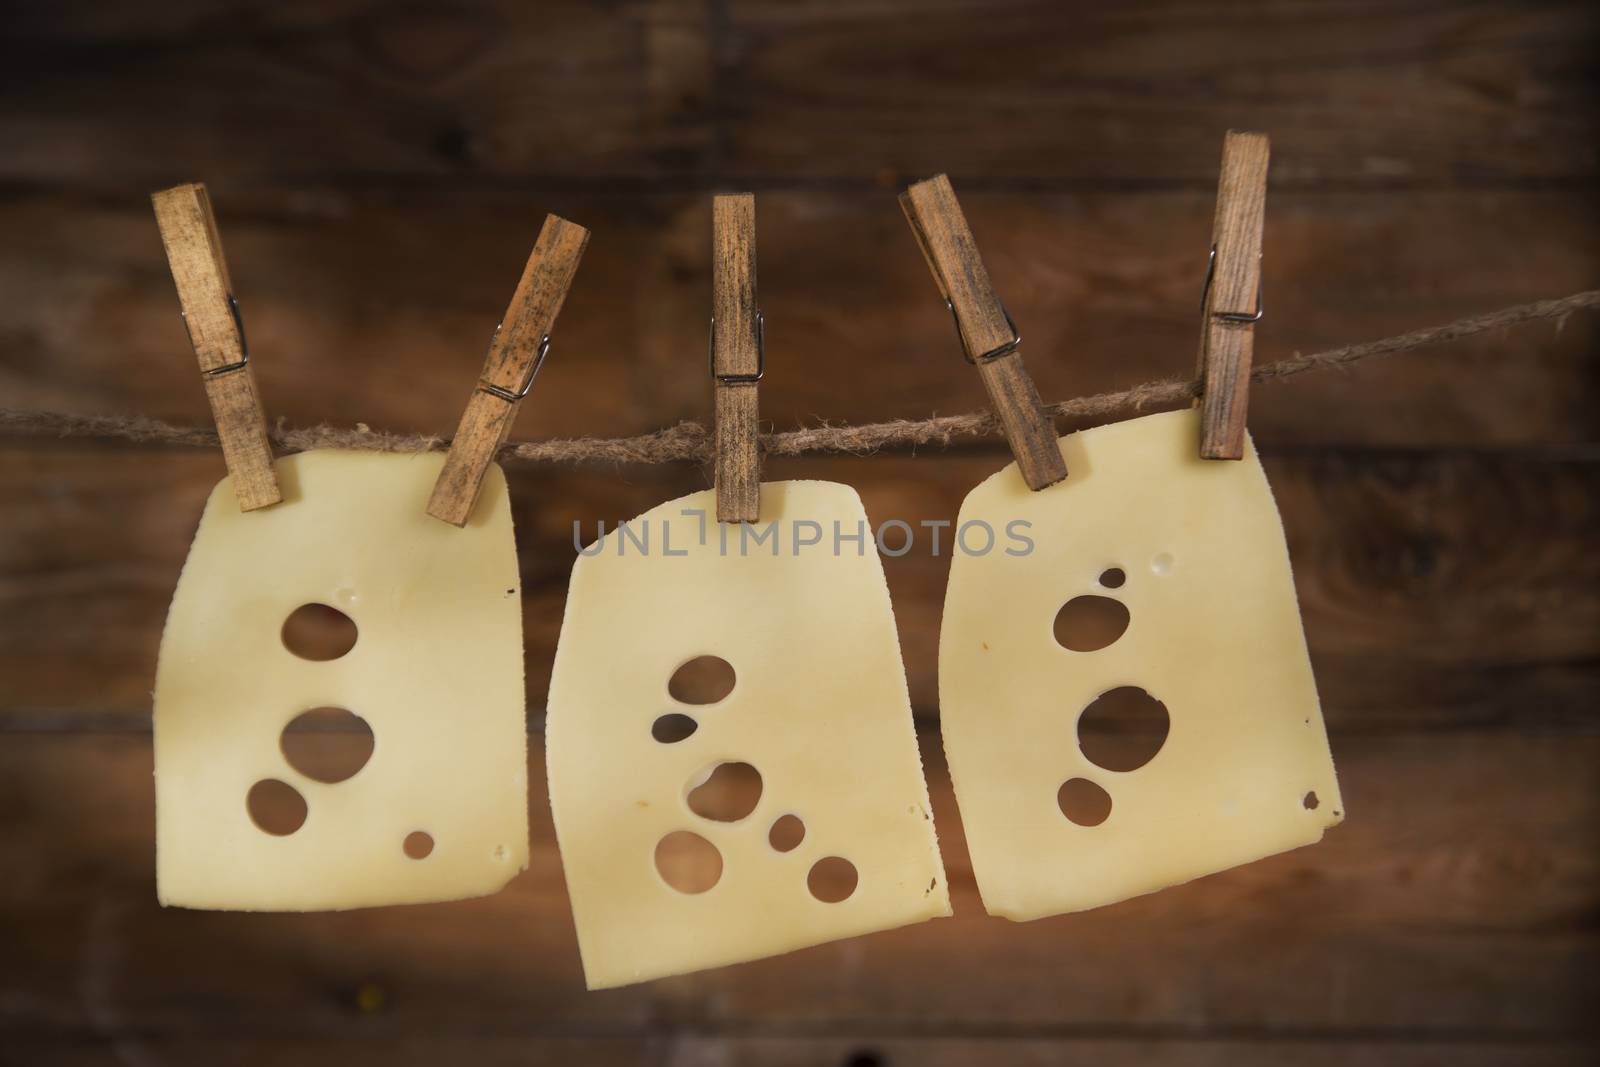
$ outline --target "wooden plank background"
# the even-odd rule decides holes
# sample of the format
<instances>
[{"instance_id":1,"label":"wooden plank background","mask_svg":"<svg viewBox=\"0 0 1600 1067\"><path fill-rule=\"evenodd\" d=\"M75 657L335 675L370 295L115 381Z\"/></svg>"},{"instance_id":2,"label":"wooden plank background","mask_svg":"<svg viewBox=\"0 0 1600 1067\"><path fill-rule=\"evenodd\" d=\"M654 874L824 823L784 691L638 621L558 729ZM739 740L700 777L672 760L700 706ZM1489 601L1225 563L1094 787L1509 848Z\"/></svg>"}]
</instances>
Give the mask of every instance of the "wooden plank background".
<instances>
[{"instance_id":1,"label":"wooden plank background","mask_svg":"<svg viewBox=\"0 0 1600 1067\"><path fill-rule=\"evenodd\" d=\"M661 0L468 4L79 0L6 9L0 46L0 405L207 420L146 194L184 179L209 182L270 416L447 435L544 214L553 210L595 232L545 368L519 419L518 437L629 434L709 414L710 193L756 190L769 367L761 409L773 426L958 412L983 403L892 194L910 179L950 172L1047 400L1191 369L1221 134L1233 126L1273 135L1259 360L1372 338L1600 283L1600 14L1587 2L1298 0L1124 5L1008 0ZM1600 434L1600 330L1589 315L1256 390L1250 419L1281 506L1350 818L1320 845L1089 914L1016 925L982 916L938 746L934 666L945 566L922 550L887 562L957 917L758 963L599 994L584 993L542 783L541 710L579 521L589 530L710 482L696 467L514 470L532 729L533 866L498 897L456 904L294 917L161 911L154 903L148 697L164 611L219 456L95 443L0 440L0 1063L929 1064L1558 1064L1590 1062L1600 1044ZM966 490L1005 458L992 443L944 452L770 462L768 477L817 476L856 484L874 518L952 519Z\"/></svg>"}]
</instances>

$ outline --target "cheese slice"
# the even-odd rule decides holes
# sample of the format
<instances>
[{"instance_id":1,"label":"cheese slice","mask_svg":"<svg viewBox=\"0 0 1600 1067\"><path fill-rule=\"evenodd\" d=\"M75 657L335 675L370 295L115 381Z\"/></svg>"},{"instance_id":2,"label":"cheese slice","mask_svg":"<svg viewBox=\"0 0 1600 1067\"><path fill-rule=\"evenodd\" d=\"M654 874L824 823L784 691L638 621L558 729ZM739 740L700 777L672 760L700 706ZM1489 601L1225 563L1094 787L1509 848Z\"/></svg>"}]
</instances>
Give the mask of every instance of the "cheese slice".
<instances>
[{"instance_id":1,"label":"cheese slice","mask_svg":"<svg viewBox=\"0 0 1600 1067\"><path fill-rule=\"evenodd\" d=\"M575 564L548 698L547 755L551 802L588 985L603 988L752 959L950 914L887 586L859 498L847 485L797 480L762 485L759 524L718 526L711 491L666 502L603 538ZM748 763L761 778L755 809L735 822L696 815L688 795L721 764ZM721 854L721 878L702 893L674 889L656 868L655 852L662 839L681 831L698 835ZM718 656L734 669L733 691L713 704L684 704L672 698L668 684L680 666L701 656ZM854 893L827 903L808 891L811 872L830 857L848 861L858 873ZM693 733L683 740L657 741L652 724L666 714L694 719ZM783 852L768 836L784 816L798 817L805 832L798 846Z\"/></svg>"},{"instance_id":2,"label":"cheese slice","mask_svg":"<svg viewBox=\"0 0 1600 1067\"><path fill-rule=\"evenodd\" d=\"M1030 493L1013 464L989 478L967 496L958 521L1020 531L1034 547L953 557L940 640L940 697L944 742L978 885L987 911L1016 921L1097 907L1317 841L1344 813L1304 639L1282 527L1259 459L1250 445L1242 462L1202 461L1197 456L1197 415L1181 410L1096 428L1060 439L1070 477L1047 490ZM1170 731L1154 757L1135 770L1106 770L1086 757L1078 735L1078 716L1102 694L1133 686L1165 705ZM1052 624L1063 605L1081 595L1117 600L1129 612L1126 632L1098 651L1073 651L1057 642ZM1075 788L1109 795L1110 813L1097 826L1071 820L1058 803L1058 791L1071 780Z\"/></svg>"},{"instance_id":3,"label":"cheese slice","mask_svg":"<svg viewBox=\"0 0 1600 1067\"><path fill-rule=\"evenodd\" d=\"M163 904L195 908L294 911L447 900L495 892L527 864L526 740L518 568L505 480L498 468L490 468L474 516L461 530L427 516L426 505L443 456L318 451L282 458L276 465L285 500L270 509L241 513L228 479L213 489L176 590L160 649L154 705L158 895ZM285 725L310 708L345 707L367 721L375 739L370 759L351 778L330 784L303 776L288 763L279 740ZM326 662L302 659L285 648L282 631L287 616L306 603L327 605L354 620L358 637L346 655ZM247 795L259 781L283 782L300 794L308 810L302 826L283 837L263 831L247 811ZM411 859L404 842L412 834L428 834L434 847L425 858Z\"/></svg>"}]
</instances>

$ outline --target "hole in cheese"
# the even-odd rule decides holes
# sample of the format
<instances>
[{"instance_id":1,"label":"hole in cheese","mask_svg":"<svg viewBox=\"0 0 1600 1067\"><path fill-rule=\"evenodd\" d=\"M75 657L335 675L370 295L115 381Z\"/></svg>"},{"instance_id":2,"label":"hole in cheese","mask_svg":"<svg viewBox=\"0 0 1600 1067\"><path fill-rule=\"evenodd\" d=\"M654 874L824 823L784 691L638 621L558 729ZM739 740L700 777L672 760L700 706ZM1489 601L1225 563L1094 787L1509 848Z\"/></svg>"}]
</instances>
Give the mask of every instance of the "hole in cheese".
<instances>
[{"instance_id":1,"label":"hole in cheese","mask_svg":"<svg viewBox=\"0 0 1600 1067\"><path fill-rule=\"evenodd\" d=\"M1097 826L1105 822L1111 813L1112 799L1105 789L1090 780L1082 778L1072 778L1063 783L1058 791L1057 802L1062 813L1073 823L1087 827Z\"/></svg>"},{"instance_id":2,"label":"hole in cheese","mask_svg":"<svg viewBox=\"0 0 1600 1067\"><path fill-rule=\"evenodd\" d=\"M1152 558L1150 566L1153 573L1164 576L1171 573L1176 563L1171 553L1163 552L1157 554Z\"/></svg>"},{"instance_id":3,"label":"hole in cheese","mask_svg":"<svg viewBox=\"0 0 1600 1067\"><path fill-rule=\"evenodd\" d=\"M434 851L434 840L430 834L422 831L414 831L407 835L403 842L403 852L411 859L418 860L427 858Z\"/></svg>"},{"instance_id":4,"label":"hole in cheese","mask_svg":"<svg viewBox=\"0 0 1600 1067\"><path fill-rule=\"evenodd\" d=\"M810 869L807 879L807 885L813 897L824 903L837 903L848 899L854 892L858 883L858 874L854 865L847 860L835 855L819 859Z\"/></svg>"},{"instance_id":5,"label":"hole in cheese","mask_svg":"<svg viewBox=\"0 0 1600 1067\"><path fill-rule=\"evenodd\" d=\"M722 856L712 843L699 835L688 831L675 831L663 837L656 846L654 859L657 872L667 885L680 892L694 894L705 892L718 884L722 871Z\"/></svg>"},{"instance_id":6,"label":"hole in cheese","mask_svg":"<svg viewBox=\"0 0 1600 1067\"><path fill-rule=\"evenodd\" d=\"M1091 652L1105 648L1120 638L1127 629L1130 618L1127 608L1115 599L1094 595L1085 595L1072 598L1058 611L1054 625L1054 632L1057 642L1069 650L1080 652Z\"/></svg>"},{"instance_id":7,"label":"hole in cheese","mask_svg":"<svg viewBox=\"0 0 1600 1067\"><path fill-rule=\"evenodd\" d=\"M735 686L736 676L731 664L718 656L702 655L687 661L674 672L668 683L669 694L675 699L685 704L707 704L716 703L726 698Z\"/></svg>"},{"instance_id":8,"label":"hole in cheese","mask_svg":"<svg viewBox=\"0 0 1600 1067\"><path fill-rule=\"evenodd\" d=\"M652 736L658 742L665 744L673 744L684 740L694 734L698 727L696 720L689 716L679 713L672 713L659 716L652 725Z\"/></svg>"},{"instance_id":9,"label":"hole in cheese","mask_svg":"<svg viewBox=\"0 0 1600 1067\"><path fill-rule=\"evenodd\" d=\"M308 809L306 802L299 792L290 785L278 779L263 779L251 786L246 797L246 807L251 819L260 830L276 836L287 836L299 830L307 819Z\"/></svg>"},{"instance_id":10,"label":"hole in cheese","mask_svg":"<svg viewBox=\"0 0 1600 1067\"><path fill-rule=\"evenodd\" d=\"M1126 577L1125 573L1121 568L1113 567L1103 571L1098 580L1103 587L1115 589L1120 587L1124 584Z\"/></svg>"},{"instance_id":11,"label":"hole in cheese","mask_svg":"<svg viewBox=\"0 0 1600 1067\"><path fill-rule=\"evenodd\" d=\"M316 781L327 783L342 782L352 777L366 765L374 749L374 736L365 720L346 709L335 707L318 707L302 713L289 722L280 735L280 747L289 765L301 774Z\"/></svg>"},{"instance_id":12,"label":"hole in cheese","mask_svg":"<svg viewBox=\"0 0 1600 1067\"><path fill-rule=\"evenodd\" d=\"M724 762L715 765L692 781L687 797L689 810L705 818L723 822L732 822L744 819L754 810L760 799L762 791L762 777L752 765L742 762Z\"/></svg>"},{"instance_id":13,"label":"hole in cheese","mask_svg":"<svg viewBox=\"0 0 1600 1067\"><path fill-rule=\"evenodd\" d=\"M1320 803L1319 799L1314 791L1311 791L1306 793L1302 801L1303 807L1307 810L1314 810L1318 808Z\"/></svg>"},{"instance_id":14,"label":"hole in cheese","mask_svg":"<svg viewBox=\"0 0 1600 1067\"><path fill-rule=\"evenodd\" d=\"M779 852L789 852L796 848L803 842L805 835L805 827L803 821L793 814L784 814L773 823L768 834L769 843L773 849Z\"/></svg>"},{"instance_id":15,"label":"hole in cheese","mask_svg":"<svg viewBox=\"0 0 1600 1067\"><path fill-rule=\"evenodd\" d=\"M288 651L301 658L316 661L327 661L337 659L347 654L356 644L358 632L355 622L342 611L321 603L307 603L295 609L286 619L281 630L281 640Z\"/></svg>"},{"instance_id":16,"label":"hole in cheese","mask_svg":"<svg viewBox=\"0 0 1600 1067\"><path fill-rule=\"evenodd\" d=\"M1102 693L1081 712L1077 724L1079 746L1085 757L1104 770L1125 772L1139 769L1151 761L1164 746L1171 725L1166 706L1138 687L1122 686Z\"/></svg>"}]
</instances>

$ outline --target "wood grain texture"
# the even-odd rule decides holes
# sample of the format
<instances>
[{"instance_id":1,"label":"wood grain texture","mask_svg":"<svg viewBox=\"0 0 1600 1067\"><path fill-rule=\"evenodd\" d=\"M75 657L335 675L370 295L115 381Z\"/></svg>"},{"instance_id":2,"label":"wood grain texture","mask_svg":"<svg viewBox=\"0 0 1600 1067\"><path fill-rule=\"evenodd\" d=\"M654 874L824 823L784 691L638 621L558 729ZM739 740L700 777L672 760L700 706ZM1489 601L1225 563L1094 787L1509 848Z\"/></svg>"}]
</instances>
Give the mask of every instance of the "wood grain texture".
<instances>
[{"instance_id":1,"label":"wood grain texture","mask_svg":"<svg viewBox=\"0 0 1600 1067\"><path fill-rule=\"evenodd\" d=\"M1272 233L1262 269L1272 313L1254 331L1257 364L1594 286L1600 274L1598 7L1578 0L1250 0L1233 6L996 0L626 0L622 3L182 0L151 6L81 0L8 9L0 62L13 89L0 99L0 394L7 405L208 421L143 192L201 176L225 201L229 251L273 417L444 435L542 211L584 220L595 233L522 427L527 437L634 434L707 414L704 378L713 190L759 193L774 367L760 403L770 425L925 417L979 406L892 196L911 177L948 171L1028 344L1028 372L1047 401L1190 372L1222 131L1235 126L1272 135ZM966 1063L1535 1065L1592 1062L1595 1049L1600 578L1595 559L1600 321L1581 315L1253 392L1248 416L1286 522L1309 641L1351 817L1320 845L1100 912L1021 926L980 919L936 740L936 628L949 561L926 548L886 562L958 917L760 963L592 997L582 987L533 746L534 867L500 896L462 904L304 917L161 912L153 903L148 697L160 629L202 502L221 471L215 455L0 441L0 1063L772 1063L878 1067ZM522 574L531 726L537 732L571 562L574 520L612 522L713 482L709 469L511 470ZM988 446L859 460L768 460L767 477L822 477L857 485L873 519L952 520L966 490L1007 459Z\"/></svg>"},{"instance_id":2,"label":"wood grain texture","mask_svg":"<svg viewBox=\"0 0 1600 1067\"><path fill-rule=\"evenodd\" d=\"M1259 0L1197 12L1184 0L1128 6L1044 0L805 0L715 5L687 0L606 4L501 0L449 6L346 0L264 6L247 0L188 0L151 13L104 3L26 5L10 15L0 63L27 92L0 97L0 174L11 184L124 193L200 174L231 198L248 186L382 177L447 184L513 179L557 188L589 180L751 185L873 183L947 170L968 195L980 185L1037 189L1215 187L1217 137L1230 126L1271 132L1280 154L1274 189L1592 182L1599 170L1592 62L1600 16L1588 2Z\"/></svg>"},{"instance_id":3,"label":"wood grain texture","mask_svg":"<svg viewBox=\"0 0 1600 1067\"><path fill-rule=\"evenodd\" d=\"M1068 473L1056 443L1056 429L1042 411L1040 399L1016 346L1020 338L993 287L948 177L940 175L909 187L900 197L901 206L943 299L950 305L967 359L975 364L1025 482L1035 492L1063 480Z\"/></svg>"},{"instance_id":4,"label":"wood grain texture","mask_svg":"<svg viewBox=\"0 0 1600 1067\"><path fill-rule=\"evenodd\" d=\"M540 217L514 192L329 189L230 196L229 254L248 312L259 381L276 417L298 426L325 422L446 435L461 418L461 399ZM1515 191L1428 194L1286 194L1274 186L1271 254L1263 265L1273 313L1257 327L1257 361L1391 335L1490 308L1591 287L1600 276L1600 207L1589 195ZM763 419L781 430L818 419L865 421L971 410L983 404L891 192L862 194L762 193L763 295L774 367L807 366L807 374L774 373L761 388ZM1046 400L1117 389L1151 378L1191 374L1214 188L1201 193L1057 196L964 193L963 202L995 275L1011 280L1004 299L1027 332L1027 369ZM41 193L0 196L0 290L11 295L0 325L0 391L11 406L159 416L194 424L211 418L188 361L174 358L186 343L147 208ZM557 349L519 415L526 437L633 434L707 415L705 365L710 288L710 198L672 194L600 196L586 191L539 198L560 215L587 220L596 232L562 314ZM1595 442L1600 389L1600 317L1580 314L1559 329L1533 327L1253 392L1250 426L1258 443L1270 446L1524 447ZM1493 280L1461 264L1503 263Z\"/></svg>"},{"instance_id":5,"label":"wood grain texture","mask_svg":"<svg viewBox=\"0 0 1600 1067\"><path fill-rule=\"evenodd\" d=\"M31 1031L326 1038L496 1032L507 1027L545 1037L643 1036L669 1029L823 1034L876 1031L910 1036L1159 1034L1237 1039L1334 1032L1418 1040L1524 1041L1593 1039L1592 1001L1600 991L1600 935L1589 920L1600 884L1600 857L1583 836L1600 816L1600 737L1448 733L1347 738L1336 749L1351 818L1316 845L1093 912L1018 925L982 915L936 735L921 736L955 916L776 958L597 994L585 993L544 787L542 744L530 738L531 866L497 896L448 904L293 916L162 910L154 900L149 737L9 735L0 750L0 925L9 965L0 970L0 1034Z\"/></svg>"},{"instance_id":6,"label":"wood grain texture","mask_svg":"<svg viewBox=\"0 0 1600 1067\"><path fill-rule=\"evenodd\" d=\"M1199 376L1202 382L1200 456L1205 459L1236 460L1243 458L1255 325L1261 299L1261 263L1267 176L1270 145L1265 135L1228 131L1224 141L1210 254L1211 266L1203 300Z\"/></svg>"},{"instance_id":7,"label":"wood grain texture","mask_svg":"<svg viewBox=\"0 0 1600 1067\"><path fill-rule=\"evenodd\" d=\"M718 522L756 522L759 516L760 480L761 471L757 437L759 429L759 379L764 369L763 334L758 300L755 197L750 193L715 196L713 204L712 275L712 370L714 381L714 408L716 452L713 475Z\"/></svg>"},{"instance_id":8,"label":"wood grain texture","mask_svg":"<svg viewBox=\"0 0 1600 1067\"><path fill-rule=\"evenodd\" d=\"M479 496L483 479L500 446L507 440L523 396L543 358L545 346L571 286L589 238L589 230L550 214L545 220L510 303L493 336L478 384L473 390L428 503L428 514L458 527L466 525Z\"/></svg>"},{"instance_id":9,"label":"wood grain texture","mask_svg":"<svg viewBox=\"0 0 1600 1067\"><path fill-rule=\"evenodd\" d=\"M1588 546L1600 515L1600 465L1585 457L1308 452L1267 457L1267 469L1286 527L1309 643L1330 728L1337 733L1461 728L1588 729L1595 725L1600 687L1600 562ZM143 453L57 446L0 450L0 496L13 504L0 512L0 719L60 730L77 723L124 730L146 724L157 646L172 591L214 474L214 458L197 452ZM768 478L823 478L855 486L873 523L899 517L917 532L912 552L883 560L899 626L913 705L927 722L937 715L936 652L950 550L948 528L935 556L930 523L955 521L964 493L1007 461L996 447L984 454L769 460ZM508 469L523 588L528 702L536 721L542 710L576 545L666 499L708 487L707 475L691 466L618 470ZM120 516L116 525L93 520L106 513Z\"/></svg>"},{"instance_id":10,"label":"wood grain texture","mask_svg":"<svg viewBox=\"0 0 1600 1067\"><path fill-rule=\"evenodd\" d=\"M247 358L246 345L214 215L205 186L189 183L151 195L162 242L179 298L188 335L200 365L204 387L221 443L223 454L241 509L247 512L278 503L282 498L273 467L264 411Z\"/></svg>"},{"instance_id":11,"label":"wood grain texture","mask_svg":"<svg viewBox=\"0 0 1600 1067\"><path fill-rule=\"evenodd\" d=\"M1580 1041L1556 1040L1479 1045L1467 1040L1361 1039L1342 1042L1287 1036L1255 1041L1178 1037L1065 1037L996 1035L943 1038L884 1033L862 1026L840 1035L753 1036L710 1034L690 1026L641 1036L548 1037L536 1033L403 1037L386 1034L311 1038L252 1035L244 1038L158 1034L89 1035L71 1042L28 1036L13 1040L0 1063L42 1067L122 1066L131 1054L170 1067L210 1067L223 1061L235 1067L364 1067L434 1067L439 1064L471 1064L475 1067L562 1067L579 1062L587 1067L722 1067L756 1062L774 1067L881 1067L907 1063L926 1067L1055 1067L1063 1063L1089 1063L1120 1067L1268 1067L1289 1063L1313 1067L1358 1067L1378 1063L1394 1067L1576 1067L1588 1064L1591 1050Z\"/></svg>"}]
</instances>

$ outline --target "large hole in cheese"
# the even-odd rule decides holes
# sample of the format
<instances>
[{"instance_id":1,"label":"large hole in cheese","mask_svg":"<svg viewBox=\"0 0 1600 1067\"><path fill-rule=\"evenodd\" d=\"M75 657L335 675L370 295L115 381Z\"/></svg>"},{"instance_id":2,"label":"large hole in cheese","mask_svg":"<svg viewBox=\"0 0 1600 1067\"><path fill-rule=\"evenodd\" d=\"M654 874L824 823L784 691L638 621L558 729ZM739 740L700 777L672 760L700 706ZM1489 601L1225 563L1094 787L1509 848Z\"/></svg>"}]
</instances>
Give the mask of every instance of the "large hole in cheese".
<instances>
[{"instance_id":1,"label":"large hole in cheese","mask_svg":"<svg viewBox=\"0 0 1600 1067\"><path fill-rule=\"evenodd\" d=\"M1096 595L1083 595L1071 599L1058 611L1054 625L1054 632L1057 642L1067 649L1079 652L1093 652L1109 646L1121 637L1128 627L1130 618L1127 608L1118 600Z\"/></svg>"},{"instance_id":2,"label":"large hole in cheese","mask_svg":"<svg viewBox=\"0 0 1600 1067\"><path fill-rule=\"evenodd\" d=\"M785 814L776 820L770 828L768 838L770 846L777 852L789 852L796 848L803 842L806 830L803 821L793 814Z\"/></svg>"},{"instance_id":3,"label":"large hole in cheese","mask_svg":"<svg viewBox=\"0 0 1600 1067\"><path fill-rule=\"evenodd\" d=\"M1166 706L1138 687L1124 686L1102 693L1081 712L1077 724L1079 746L1085 757L1097 766L1107 770L1125 772L1139 769L1151 761L1165 744L1171 726Z\"/></svg>"},{"instance_id":4,"label":"large hole in cheese","mask_svg":"<svg viewBox=\"0 0 1600 1067\"><path fill-rule=\"evenodd\" d=\"M434 839L430 834L424 831L413 831L406 836L402 843L403 852L409 858L416 860L424 859L431 855L434 849Z\"/></svg>"},{"instance_id":5,"label":"large hole in cheese","mask_svg":"<svg viewBox=\"0 0 1600 1067\"><path fill-rule=\"evenodd\" d=\"M294 833L302 827L308 815L307 803L298 791L285 782L275 779L263 779L252 785L246 796L246 806L249 816L259 829L275 836L286 836Z\"/></svg>"},{"instance_id":6,"label":"large hole in cheese","mask_svg":"<svg viewBox=\"0 0 1600 1067\"><path fill-rule=\"evenodd\" d=\"M858 883L858 871L851 862L839 856L829 856L818 860L810 869L807 879L807 886L814 898L825 903L837 903L848 899L854 892Z\"/></svg>"},{"instance_id":7,"label":"large hole in cheese","mask_svg":"<svg viewBox=\"0 0 1600 1067\"><path fill-rule=\"evenodd\" d=\"M685 704L710 704L723 700L732 692L736 681L734 669L728 661L713 655L702 655L685 662L672 675L668 684L669 695Z\"/></svg>"},{"instance_id":8,"label":"large hole in cheese","mask_svg":"<svg viewBox=\"0 0 1600 1067\"><path fill-rule=\"evenodd\" d=\"M353 648L358 638L356 623L342 611L322 603L307 603L295 609L286 619L281 630L281 641L289 651L300 658L316 661L327 661L341 658Z\"/></svg>"},{"instance_id":9,"label":"large hole in cheese","mask_svg":"<svg viewBox=\"0 0 1600 1067\"><path fill-rule=\"evenodd\" d=\"M687 795L688 807L696 814L715 821L732 822L743 819L753 812L762 794L762 778L756 768L745 762L725 762L717 764L696 778Z\"/></svg>"},{"instance_id":10,"label":"large hole in cheese","mask_svg":"<svg viewBox=\"0 0 1600 1067\"><path fill-rule=\"evenodd\" d=\"M1069 820L1078 825L1088 827L1098 826L1109 817L1112 807L1112 799L1105 789L1092 781L1082 778L1072 778L1063 783L1058 791L1057 802L1061 811Z\"/></svg>"},{"instance_id":11,"label":"large hole in cheese","mask_svg":"<svg viewBox=\"0 0 1600 1067\"><path fill-rule=\"evenodd\" d=\"M679 713L670 713L658 717L652 724L652 736L658 742L665 744L674 744L687 739L697 731L698 723L693 717Z\"/></svg>"},{"instance_id":12,"label":"large hole in cheese","mask_svg":"<svg viewBox=\"0 0 1600 1067\"><path fill-rule=\"evenodd\" d=\"M343 782L353 776L366 765L374 749L375 742L372 731L364 719L346 709L335 707L320 707L301 713L286 726L280 736L280 747L289 765L308 778L325 783Z\"/></svg>"},{"instance_id":13,"label":"large hole in cheese","mask_svg":"<svg viewBox=\"0 0 1600 1067\"><path fill-rule=\"evenodd\" d=\"M664 836L657 844L654 856L655 865L661 877L671 888L687 894L695 894L707 891L716 885L722 873L722 856L712 843L699 835L688 831L675 831Z\"/></svg>"}]
</instances>

